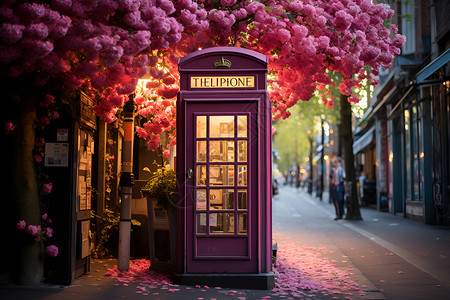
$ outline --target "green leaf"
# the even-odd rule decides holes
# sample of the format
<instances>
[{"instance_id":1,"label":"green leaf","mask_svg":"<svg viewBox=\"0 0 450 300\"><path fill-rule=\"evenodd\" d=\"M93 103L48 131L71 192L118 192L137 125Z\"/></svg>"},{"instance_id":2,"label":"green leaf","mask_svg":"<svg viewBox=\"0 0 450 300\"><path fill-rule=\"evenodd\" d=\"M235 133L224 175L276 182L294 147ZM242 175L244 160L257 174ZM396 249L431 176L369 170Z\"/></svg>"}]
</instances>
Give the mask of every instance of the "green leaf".
<instances>
[{"instance_id":1,"label":"green leaf","mask_svg":"<svg viewBox=\"0 0 450 300\"><path fill-rule=\"evenodd\" d=\"M131 219L131 221L132 225L137 226L141 226L142 225L140 221L139 223L139 221L135 219Z\"/></svg>"}]
</instances>

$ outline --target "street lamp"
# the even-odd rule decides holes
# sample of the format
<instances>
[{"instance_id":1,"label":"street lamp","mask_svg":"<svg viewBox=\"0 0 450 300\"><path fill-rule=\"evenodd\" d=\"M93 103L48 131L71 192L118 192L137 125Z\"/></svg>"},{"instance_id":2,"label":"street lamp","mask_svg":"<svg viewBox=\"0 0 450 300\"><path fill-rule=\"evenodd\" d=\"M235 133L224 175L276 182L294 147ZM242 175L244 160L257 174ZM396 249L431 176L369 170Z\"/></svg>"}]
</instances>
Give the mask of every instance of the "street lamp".
<instances>
[{"instance_id":1,"label":"street lamp","mask_svg":"<svg viewBox=\"0 0 450 300\"><path fill-rule=\"evenodd\" d=\"M134 131L134 122L135 106L133 96L130 96L130 100L126 102L123 108L124 121L123 122L124 133L123 144L123 163L120 181L122 195L122 199L120 207L119 237L118 258L118 267L120 271L128 271L129 269L130 252L131 218L131 209L132 187L134 183L133 166L133 153Z\"/></svg>"},{"instance_id":2,"label":"street lamp","mask_svg":"<svg viewBox=\"0 0 450 300\"><path fill-rule=\"evenodd\" d=\"M320 201L323 201L324 180L325 173L324 166L324 157L325 147L324 143L325 129L325 115L322 114L321 117L321 143L322 149L321 147L320 164L321 168L320 183Z\"/></svg>"},{"instance_id":3,"label":"street lamp","mask_svg":"<svg viewBox=\"0 0 450 300\"><path fill-rule=\"evenodd\" d=\"M313 179L313 138L311 134L311 130L308 130L307 132L310 145L309 163L310 167L309 177L308 188L308 192L311 196L312 195Z\"/></svg>"}]
</instances>

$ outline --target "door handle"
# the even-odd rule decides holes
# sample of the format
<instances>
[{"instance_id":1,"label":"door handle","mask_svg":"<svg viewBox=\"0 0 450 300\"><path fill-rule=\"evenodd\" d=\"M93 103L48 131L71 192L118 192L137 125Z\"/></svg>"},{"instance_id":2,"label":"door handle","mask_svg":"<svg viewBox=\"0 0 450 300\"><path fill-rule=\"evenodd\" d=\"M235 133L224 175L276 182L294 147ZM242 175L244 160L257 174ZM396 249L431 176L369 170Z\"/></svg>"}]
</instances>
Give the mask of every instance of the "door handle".
<instances>
[{"instance_id":1,"label":"door handle","mask_svg":"<svg viewBox=\"0 0 450 300\"><path fill-rule=\"evenodd\" d=\"M187 173L188 178L191 179L193 178L193 169L189 169Z\"/></svg>"}]
</instances>

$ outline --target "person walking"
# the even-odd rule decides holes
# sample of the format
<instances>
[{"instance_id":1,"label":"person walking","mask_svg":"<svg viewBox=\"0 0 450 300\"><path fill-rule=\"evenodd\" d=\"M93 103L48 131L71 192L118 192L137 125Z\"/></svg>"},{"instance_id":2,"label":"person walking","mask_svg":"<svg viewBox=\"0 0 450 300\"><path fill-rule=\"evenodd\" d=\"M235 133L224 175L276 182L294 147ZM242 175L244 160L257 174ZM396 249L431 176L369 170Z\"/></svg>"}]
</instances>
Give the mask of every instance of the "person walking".
<instances>
[{"instance_id":1,"label":"person walking","mask_svg":"<svg viewBox=\"0 0 450 300\"><path fill-rule=\"evenodd\" d=\"M335 161L333 159L331 166L330 175L329 173L330 181L330 192L329 190L330 195L330 199L333 204L335 208L336 216L339 216L339 210L337 200L336 186L334 181L336 174L336 169L334 165L335 163Z\"/></svg>"},{"instance_id":2,"label":"person walking","mask_svg":"<svg viewBox=\"0 0 450 300\"><path fill-rule=\"evenodd\" d=\"M335 190L336 205L335 203L336 211L336 216L335 220L338 220L343 218L344 212L344 185L345 173L342 167L342 159L340 158L336 158L334 162L334 171L333 182L332 180Z\"/></svg>"}]
</instances>

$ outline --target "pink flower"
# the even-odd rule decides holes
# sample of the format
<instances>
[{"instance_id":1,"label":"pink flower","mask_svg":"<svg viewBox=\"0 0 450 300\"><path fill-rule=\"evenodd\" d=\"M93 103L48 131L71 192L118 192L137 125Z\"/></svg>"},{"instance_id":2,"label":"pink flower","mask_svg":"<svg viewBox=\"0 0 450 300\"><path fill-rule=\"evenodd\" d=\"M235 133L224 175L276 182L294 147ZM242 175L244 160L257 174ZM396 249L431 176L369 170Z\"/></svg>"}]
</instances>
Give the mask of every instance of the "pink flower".
<instances>
[{"instance_id":1,"label":"pink flower","mask_svg":"<svg viewBox=\"0 0 450 300\"><path fill-rule=\"evenodd\" d=\"M37 138L35 142L35 145L38 147L43 146L45 143L45 139L43 138Z\"/></svg>"},{"instance_id":2,"label":"pink flower","mask_svg":"<svg viewBox=\"0 0 450 300\"><path fill-rule=\"evenodd\" d=\"M174 78L170 76L167 76L162 79L164 84L169 85L173 84L175 83L175 79Z\"/></svg>"},{"instance_id":3,"label":"pink flower","mask_svg":"<svg viewBox=\"0 0 450 300\"><path fill-rule=\"evenodd\" d=\"M142 286L137 286L137 289L142 290L140 291L146 292L146 288Z\"/></svg>"},{"instance_id":4,"label":"pink flower","mask_svg":"<svg viewBox=\"0 0 450 300\"><path fill-rule=\"evenodd\" d=\"M50 245L46 247L45 251L46 255L47 255L51 257L56 257L58 254L58 247L57 247L54 245Z\"/></svg>"},{"instance_id":5,"label":"pink flower","mask_svg":"<svg viewBox=\"0 0 450 300\"><path fill-rule=\"evenodd\" d=\"M22 220L18 222L16 226L18 230L22 231L25 230L26 226L26 224L25 220Z\"/></svg>"},{"instance_id":6,"label":"pink flower","mask_svg":"<svg viewBox=\"0 0 450 300\"><path fill-rule=\"evenodd\" d=\"M40 193L42 195L47 195L51 193L52 187L52 183L46 183L48 184L44 184Z\"/></svg>"},{"instance_id":7,"label":"pink flower","mask_svg":"<svg viewBox=\"0 0 450 300\"><path fill-rule=\"evenodd\" d=\"M41 163L42 161L42 156L39 154L34 154L34 161L37 163Z\"/></svg>"},{"instance_id":8,"label":"pink flower","mask_svg":"<svg viewBox=\"0 0 450 300\"><path fill-rule=\"evenodd\" d=\"M155 67L158 62L158 60L159 60L157 56L150 56L148 59L148 63L149 67Z\"/></svg>"},{"instance_id":9,"label":"pink flower","mask_svg":"<svg viewBox=\"0 0 450 300\"><path fill-rule=\"evenodd\" d=\"M59 113L57 111L53 111L51 117L53 119L58 119L59 117Z\"/></svg>"},{"instance_id":10,"label":"pink flower","mask_svg":"<svg viewBox=\"0 0 450 300\"><path fill-rule=\"evenodd\" d=\"M348 98L348 102L350 103L354 102L352 103L357 103L361 100L355 95L353 95Z\"/></svg>"},{"instance_id":11,"label":"pink flower","mask_svg":"<svg viewBox=\"0 0 450 300\"><path fill-rule=\"evenodd\" d=\"M0 40L1 40L6 44L11 44L15 43L21 39L23 35L22 31L24 30L25 26L16 24L3 24L0 28Z\"/></svg>"},{"instance_id":12,"label":"pink flower","mask_svg":"<svg viewBox=\"0 0 450 300\"><path fill-rule=\"evenodd\" d=\"M45 237L50 238L53 236L53 229L49 227L48 227L44 230L43 234Z\"/></svg>"},{"instance_id":13,"label":"pink flower","mask_svg":"<svg viewBox=\"0 0 450 300\"><path fill-rule=\"evenodd\" d=\"M157 81L150 81L146 83L146 88L149 89L155 88L159 86L159 82Z\"/></svg>"},{"instance_id":14,"label":"pink flower","mask_svg":"<svg viewBox=\"0 0 450 300\"><path fill-rule=\"evenodd\" d=\"M369 47L364 47L361 56L360 54L360 59L364 60L365 62L369 62L377 58L380 54L380 50L377 48L373 46L367 46Z\"/></svg>"},{"instance_id":15,"label":"pink flower","mask_svg":"<svg viewBox=\"0 0 450 300\"><path fill-rule=\"evenodd\" d=\"M281 43L284 43L289 42L290 38L291 40L291 35L289 31L285 29L279 29L278 32L278 38Z\"/></svg>"},{"instance_id":16,"label":"pink flower","mask_svg":"<svg viewBox=\"0 0 450 300\"><path fill-rule=\"evenodd\" d=\"M149 74L154 78L157 79L161 79L163 77L164 73L163 71L159 70L156 68L152 68L149 70Z\"/></svg>"},{"instance_id":17,"label":"pink flower","mask_svg":"<svg viewBox=\"0 0 450 300\"><path fill-rule=\"evenodd\" d=\"M236 0L220 0L220 4L223 6L231 6L235 4L236 2Z\"/></svg>"},{"instance_id":18,"label":"pink flower","mask_svg":"<svg viewBox=\"0 0 450 300\"><path fill-rule=\"evenodd\" d=\"M167 150L163 151L163 153L164 157L169 158L170 156L170 151L168 150Z\"/></svg>"},{"instance_id":19,"label":"pink flower","mask_svg":"<svg viewBox=\"0 0 450 300\"><path fill-rule=\"evenodd\" d=\"M47 225L52 224L52 220L48 217L47 213L46 213L42 215L42 219L45 223L46 222Z\"/></svg>"},{"instance_id":20,"label":"pink flower","mask_svg":"<svg viewBox=\"0 0 450 300\"><path fill-rule=\"evenodd\" d=\"M22 48L27 50L29 51L23 51L26 52L26 58L31 61L42 58L46 56L54 50L54 46L52 42L48 41L34 40L25 38L21 41L22 45Z\"/></svg>"},{"instance_id":21,"label":"pink flower","mask_svg":"<svg viewBox=\"0 0 450 300\"><path fill-rule=\"evenodd\" d=\"M349 14L343 10L341 10L337 12L333 24L338 31L341 32L345 31L346 30L351 26L353 19L353 17Z\"/></svg>"},{"instance_id":22,"label":"pink flower","mask_svg":"<svg viewBox=\"0 0 450 300\"><path fill-rule=\"evenodd\" d=\"M160 141L160 136L158 135L150 135L149 138L148 142L147 142L149 149L154 150L156 150L159 145Z\"/></svg>"},{"instance_id":23,"label":"pink flower","mask_svg":"<svg viewBox=\"0 0 450 300\"><path fill-rule=\"evenodd\" d=\"M44 24L42 23L38 23L36 24L32 24L26 28L25 28L24 32L26 37L38 39L42 40L48 37L49 33L48 27Z\"/></svg>"},{"instance_id":24,"label":"pink flower","mask_svg":"<svg viewBox=\"0 0 450 300\"><path fill-rule=\"evenodd\" d=\"M40 230L41 229L40 226L32 225L28 225L26 232L31 235L34 236L36 236Z\"/></svg>"},{"instance_id":25,"label":"pink flower","mask_svg":"<svg viewBox=\"0 0 450 300\"><path fill-rule=\"evenodd\" d=\"M12 46L0 46L0 63L3 64L7 64L11 62L20 58L21 56L21 48L15 45L10 45ZM11 72L10 76L12 77L16 77L22 74L23 73L23 69L19 66L11 66L10 72Z\"/></svg>"},{"instance_id":26,"label":"pink flower","mask_svg":"<svg viewBox=\"0 0 450 300\"><path fill-rule=\"evenodd\" d=\"M15 126L12 122L8 122L4 125L4 129L6 133L8 133L14 130Z\"/></svg>"},{"instance_id":27,"label":"pink flower","mask_svg":"<svg viewBox=\"0 0 450 300\"><path fill-rule=\"evenodd\" d=\"M158 95L165 98L170 99L176 97L178 92L178 87L174 88L168 87L164 85L162 85L158 90Z\"/></svg>"},{"instance_id":28,"label":"pink flower","mask_svg":"<svg viewBox=\"0 0 450 300\"><path fill-rule=\"evenodd\" d=\"M294 31L295 35L296 38L300 40L306 37L308 31L307 27L306 27L302 25L297 25L297 24L292 26L292 30Z\"/></svg>"},{"instance_id":29,"label":"pink flower","mask_svg":"<svg viewBox=\"0 0 450 300\"><path fill-rule=\"evenodd\" d=\"M46 116L42 116L40 119L40 123L45 126L46 124L47 126L50 122L50 119Z\"/></svg>"}]
</instances>

